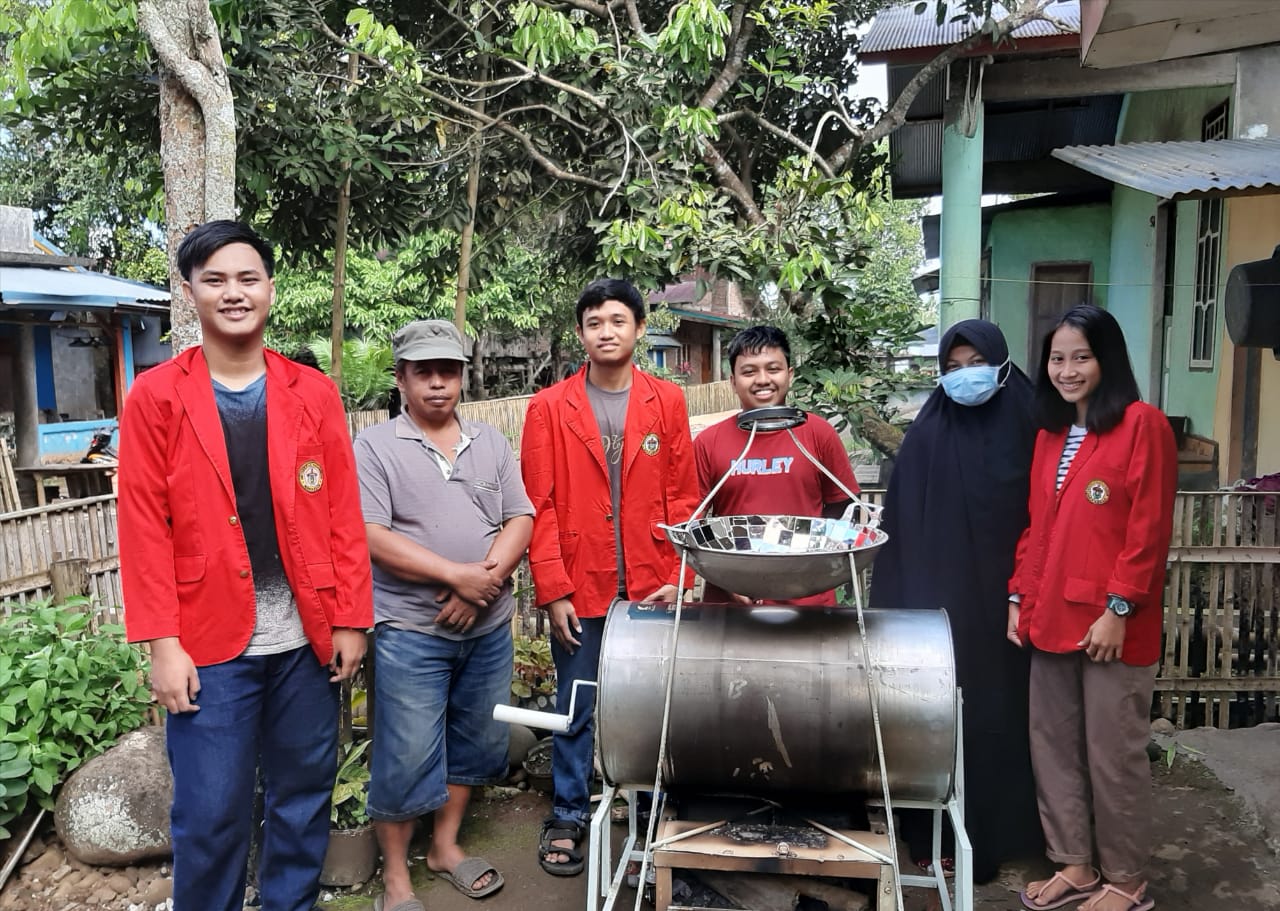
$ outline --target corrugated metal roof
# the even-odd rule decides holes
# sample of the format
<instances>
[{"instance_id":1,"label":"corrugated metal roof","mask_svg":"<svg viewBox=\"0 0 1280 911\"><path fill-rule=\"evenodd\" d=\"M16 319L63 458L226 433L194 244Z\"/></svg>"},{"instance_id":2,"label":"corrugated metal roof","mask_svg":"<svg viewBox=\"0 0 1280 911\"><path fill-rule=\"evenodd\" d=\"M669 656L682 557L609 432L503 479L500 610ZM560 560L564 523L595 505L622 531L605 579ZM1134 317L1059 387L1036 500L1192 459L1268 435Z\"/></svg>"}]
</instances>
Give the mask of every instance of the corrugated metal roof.
<instances>
[{"instance_id":1,"label":"corrugated metal roof","mask_svg":"<svg viewBox=\"0 0 1280 911\"><path fill-rule=\"evenodd\" d=\"M9 307L29 307L66 309L70 310L138 306L153 310L149 305L169 306L171 296L167 290L144 283L93 272L21 266L0 266L0 304Z\"/></svg>"},{"instance_id":2,"label":"corrugated metal roof","mask_svg":"<svg viewBox=\"0 0 1280 911\"><path fill-rule=\"evenodd\" d=\"M918 14L914 12L919 0L909 0L905 3L885 9L876 15L868 32L859 43L858 54L873 54L910 49L949 46L966 38L982 24L969 16L956 22L949 19L939 27L936 16L936 0L928 0L928 9ZM1049 5L1047 12L1062 23L1065 29L1060 29L1051 22L1040 20L1022 26L1012 34L1015 39L1047 38L1065 34L1078 34L1080 30L1079 0L1057 0ZM998 2L993 9L993 17L998 20L1005 18L1009 12Z\"/></svg>"},{"instance_id":3,"label":"corrugated metal roof","mask_svg":"<svg viewBox=\"0 0 1280 911\"><path fill-rule=\"evenodd\" d=\"M1054 157L1107 180L1167 199L1240 194L1255 190L1280 187L1280 138L1207 141L1146 142L1115 145L1071 146L1054 150Z\"/></svg>"}]
</instances>

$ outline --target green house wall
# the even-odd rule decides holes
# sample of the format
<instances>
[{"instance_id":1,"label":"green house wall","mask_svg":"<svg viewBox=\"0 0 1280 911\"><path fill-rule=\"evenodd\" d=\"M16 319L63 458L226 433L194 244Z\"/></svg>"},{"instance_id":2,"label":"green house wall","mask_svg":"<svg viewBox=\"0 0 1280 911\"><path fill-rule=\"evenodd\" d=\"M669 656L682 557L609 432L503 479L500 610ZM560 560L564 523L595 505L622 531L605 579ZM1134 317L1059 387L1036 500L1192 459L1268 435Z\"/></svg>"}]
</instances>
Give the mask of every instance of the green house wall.
<instances>
[{"instance_id":1,"label":"green house wall","mask_svg":"<svg viewBox=\"0 0 1280 911\"><path fill-rule=\"evenodd\" d=\"M1158 353L1162 344L1163 303L1155 293L1156 234L1155 221L1159 200L1152 195L1119 185L1113 188L1111 212L1110 253L1112 265L1107 307L1122 327L1130 353L1130 357L1143 399L1149 402L1157 402L1160 389Z\"/></svg>"},{"instance_id":2,"label":"green house wall","mask_svg":"<svg viewBox=\"0 0 1280 911\"><path fill-rule=\"evenodd\" d=\"M991 252L991 319L1000 326L1006 337L1013 360L1025 370L1038 354L1040 339L1029 339L1032 266L1037 263L1088 262L1092 264L1093 303L1106 308L1109 301L1108 287L1111 271L1111 209L1104 203L1079 206L1016 210L999 213L992 217L987 236Z\"/></svg>"},{"instance_id":3,"label":"green house wall","mask_svg":"<svg viewBox=\"0 0 1280 911\"><path fill-rule=\"evenodd\" d=\"M1112 279L1109 308L1123 327L1144 399L1159 403L1168 414L1188 416L1191 431L1212 436L1220 362L1216 360L1211 370L1189 368L1193 308L1198 202L1176 203L1172 312L1166 336L1162 289L1155 286L1164 276L1156 276L1156 221L1159 198L1118 185L1113 192L1111 242ZM1231 96L1230 86L1130 94L1127 98L1116 143L1155 141L1200 140L1203 117ZM1216 319L1214 352L1218 352L1225 328L1220 300ZM1225 284L1226 268L1220 270L1219 293ZM1224 229L1221 250L1228 248Z\"/></svg>"}]
</instances>

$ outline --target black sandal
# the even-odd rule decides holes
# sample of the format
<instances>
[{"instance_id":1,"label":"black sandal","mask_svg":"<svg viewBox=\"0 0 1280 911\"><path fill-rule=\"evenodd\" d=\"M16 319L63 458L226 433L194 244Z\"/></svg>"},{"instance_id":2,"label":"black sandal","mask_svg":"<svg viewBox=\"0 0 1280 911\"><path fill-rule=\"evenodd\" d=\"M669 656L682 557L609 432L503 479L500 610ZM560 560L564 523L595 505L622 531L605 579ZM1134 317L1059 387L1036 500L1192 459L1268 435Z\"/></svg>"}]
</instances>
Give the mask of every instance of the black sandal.
<instances>
[{"instance_id":1,"label":"black sandal","mask_svg":"<svg viewBox=\"0 0 1280 911\"><path fill-rule=\"evenodd\" d=\"M539 865L548 873L558 876L573 876L581 873L585 865L582 852L578 849L585 834L585 827L580 822L561 820L552 817L544 821L539 839ZM558 840L570 840L574 843L572 848L557 847L552 843ZM569 860L556 862L549 859L551 854L561 854L567 856Z\"/></svg>"}]
</instances>

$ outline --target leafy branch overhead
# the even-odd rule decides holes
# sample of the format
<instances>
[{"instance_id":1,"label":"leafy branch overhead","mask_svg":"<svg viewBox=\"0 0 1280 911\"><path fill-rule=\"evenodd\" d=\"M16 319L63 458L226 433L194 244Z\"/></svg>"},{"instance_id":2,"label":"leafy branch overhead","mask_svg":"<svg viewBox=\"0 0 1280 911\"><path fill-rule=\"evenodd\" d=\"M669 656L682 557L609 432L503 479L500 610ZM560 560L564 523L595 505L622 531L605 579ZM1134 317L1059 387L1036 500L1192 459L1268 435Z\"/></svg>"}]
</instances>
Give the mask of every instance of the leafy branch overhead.
<instances>
[{"instance_id":1,"label":"leafy branch overhead","mask_svg":"<svg viewBox=\"0 0 1280 911\"><path fill-rule=\"evenodd\" d=\"M480 203L481 232L506 223L502 200L535 192L578 214L575 238L589 259L656 285L695 268L756 284L778 282L791 304L804 303L810 283L857 271L876 223L869 201L885 191L883 138L903 123L912 99L950 63L981 43L998 44L1020 25L1047 17L1048 0L1011 3L1008 16L992 18L989 0L933 0L939 16L969 16L980 25L968 39L938 55L890 106L855 97L857 28L883 4L878 0L769 4L757 0L603 3L525 0L509 4L473 3L467 16L445 3L433 3L418 17L406 16L395 4L375 3L349 10L343 28L321 29L338 48L361 55L366 90L405 102L396 118L437 123L441 162L479 145L484 158L485 190ZM845 238L843 253L830 253L834 237Z\"/></svg>"},{"instance_id":2,"label":"leafy branch overhead","mask_svg":"<svg viewBox=\"0 0 1280 911\"><path fill-rule=\"evenodd\" d=\"M411 233L421 224L458 228L466 216L461 189L472 148L481 149L484 177L477 230L484 234L520 215L521 203L534 199L570 214L567 239L591 255L595 232L582 232L587 218L653 226L661 236L728 213L763 232L780 224L764 189L797 172L861 190L873 187L879 161L876 145L905 120L907 106L926 82L978 42L1000 43L1018 25L1047 16L1047 0L1023 0L999 21L988 16L990 0L930 0L939 15L972 15L982 24L969 39L941 53L891 106L855 97L857 28L881 6L881 0L768 4L755 0L628 0L624 3L523 1L513 3L388 0L224 0L211 8L225 48L237 122L238 204L244 214L261 216L290 249L325 251L338 190L349 169L353 177L353 242L380 246ZM122 171L137 148L155 149L156 63L125 0L53 0L49 5L8 0L0 29L11 37L3 107L54 132L69 129L89 148L113 155ZM683 268L696 253L675 249L662 271ZM350 79L342 55L359 55L358 77ZM663 199L687 193L682 207L659 208Z\"/></svg>"},{"instance_id":3,"label":"leafy branch overhead","mask_svg":"<svg viewBox=\"0 0 1280 911\"><path fill-rule=\"evenodd\" d=\"M235 102L237 202L241 215L261 226L300 270L320 266L332 250L338 193L350 178L351 249L366 258L381 250L396 258L423 238L477 236L468 318L487 328L482 295L501 281L504 259L523 236L538 235L549 275L615 272L651 288L692 273L738 280L748 298L774 288L785 310L805 318L819 316L849 294L862 303L860 320L885 321L859 290L884 226L877 204L887 193L885 138L904 121L913 98L955 59L994 49L1022 24L1050 17L1049 0L1006 0L997 19L990 0L929 0L919 14L971 20L970 37L939 53L889 105L856 96L858 32L885 0L514 0L221 0L211 5ZM0 0L0 32L7 34L11 66L0 77L0 111L50 137L65 136L140 189L123 203L153 213L158 170L136 164L156 151L157 64L126 0ZM458 257L452 244L418 260L423 309L433 309ZM555 302L519 291L489 311L518 331L538 325Z\"/></svg>"}]
</instances>

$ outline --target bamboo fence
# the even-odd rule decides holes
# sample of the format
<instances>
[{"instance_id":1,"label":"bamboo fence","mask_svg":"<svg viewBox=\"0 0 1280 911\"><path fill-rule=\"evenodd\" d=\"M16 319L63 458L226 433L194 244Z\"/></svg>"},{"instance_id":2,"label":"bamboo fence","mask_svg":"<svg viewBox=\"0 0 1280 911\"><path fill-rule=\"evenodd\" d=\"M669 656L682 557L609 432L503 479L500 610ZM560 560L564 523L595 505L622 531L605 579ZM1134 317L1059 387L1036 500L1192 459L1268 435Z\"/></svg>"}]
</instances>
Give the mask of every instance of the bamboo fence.
<instances>
[{"instance_id":1,"label":"bamboo fence","mask_svg":"<svg viewBox=\"0 0 1280 911\"><path fill-rule=\"evenodd\" d=\"M1174 527L1164 602L1164 646L1162 668L1155 687L1160 695L1160 713L1181 726L1203 724L1222 728L1275 720L1280 681L1280 540L1276 494L1250 491L1180 492L1175 503Z\"/></svg>"},{"instance_id":2,"label":"bamboo fence","mask_svg":"<svg viewBox=\"0 0 1280 911\"><path fill-rule=\"evenodd\" d=\"M19 495L19 489L8 442L0 436L0 514L18 510L21 506Z\"/></svg>"},{"instance_id":3,"label":"bamboo fence","mask_svg":"<svg viewBox=\"0 0 1280 911\"><path fill-rule=\"evenodd\" d=\"M121 622L122 595L119 568L115 495L108 495L79 500L61 501L42 507L0 515L0 607L6 615L30 601L81 594L89 595L97 606L98 621L114 623Z\"/></svg>"},{"instance_id":4,"label":"bamboo fence","mask_svg":"<svg viewBox=\"0 0 1280 911\"><path fill-rule=\"evenodd\" d=\"M525 415L531 395L464 402L459 405L459 412L468 419L489 424L501 431L514 447L518 447L522 432ZM712 383L684 387L687 410L691 416L710 414L740 408L728 380ZM386 409L377 411L353 412L348 414L348 424L353 436L362 430L387 420L389 413Z\"/></svg>"}]
</instances>

